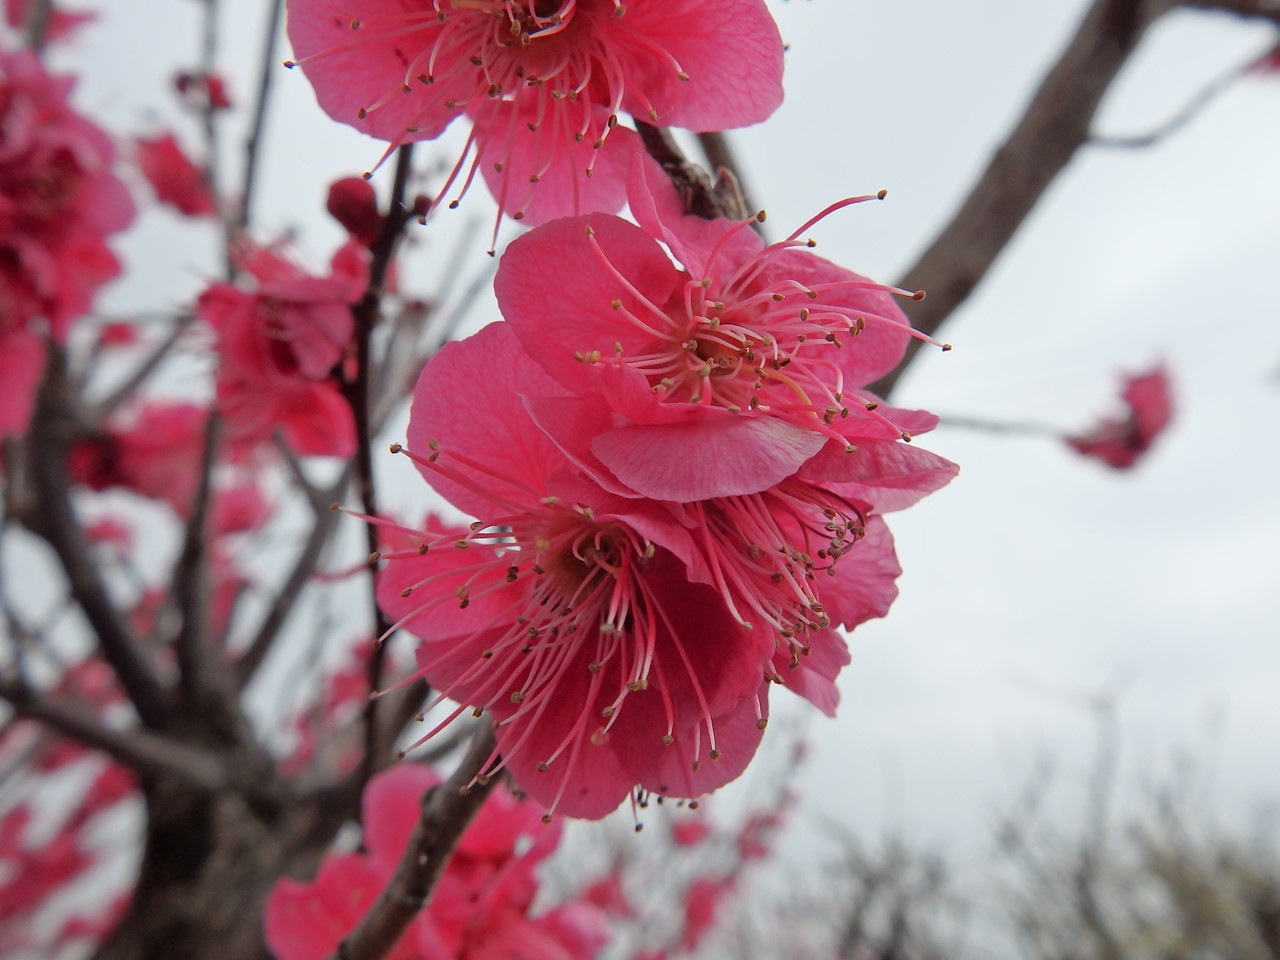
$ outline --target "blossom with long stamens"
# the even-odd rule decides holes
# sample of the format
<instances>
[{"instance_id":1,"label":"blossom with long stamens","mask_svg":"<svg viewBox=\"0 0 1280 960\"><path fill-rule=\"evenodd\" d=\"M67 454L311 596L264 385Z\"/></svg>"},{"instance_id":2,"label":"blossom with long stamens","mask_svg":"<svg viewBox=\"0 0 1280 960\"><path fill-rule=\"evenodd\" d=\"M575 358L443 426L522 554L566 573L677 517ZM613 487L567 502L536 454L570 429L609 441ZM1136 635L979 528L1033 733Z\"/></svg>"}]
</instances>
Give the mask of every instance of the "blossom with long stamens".
<instances>
[{"instance_id":1,"label":"blossom with long stamens","mask_svg":"<svg viewBox=\"0 0 1280 960\"><path fill-rule=\"evenodd\" d=\"M765 120L781 102L782 41L762 0L464 0L289 0L289 33L299 64L311 80L322 108L333 118L390 142L389 152L404 142L438 137L457 116L468 115L474 124L468 145L475 160L460 159L444 190L469 184L480 171L506 213L534 224L555 216L621 207L634 132L618 126L619 115L627 112L652 124L704 131L739 127Z\"/></svg>"},{"instance_id":2,"label":"blossom with long stamens","mask_svg":"<svg viewBox=\"0 0 1280 960\"><path fill-rule=\"evenodd\" d=\"M549 374L579 396L596 395L631 423L614 431L598 430L592 451L637 493L659 499L692 500L764 490L796 471L830 444L845 452L895 445L912 436L860 388L895 367L915 333L895 303L896 292L814 255L802 232L829 212L873 197L859 197L837 203L783 241L767 245L743 222L682 216L668 183L652 189L634 172L631 205L642 226L601 214L552 221L511 243L494 282L500 306L527 351ZM678 440L699 454L669 465L649 454ZM903 453L898 458L928 460L931 455ZM674 264L662 244L682 262Z\"/></svg>"},{"instance_id":3,"label":"blossom with long stamens","mask_svg":"<svg viewBox=\"0 0 1280 960\"><path fill-rule=\"evenodd\" d=\"M867 620L885 615L897 593L895 581L900 572L889 531L874 510L905 506L948 482L957 472L954 464L918 448L887 444L872 457L857 460L861 472L852 477L845 468L848 456L831 445L791 475L763 489L686 501L671 490L684 489L683 465L691 460L706 459L700 470L712 480L718 468L732 484L746 476L739 462L705 458L700 448L680 446L683 436L676 433L665 450L656 442L633 452L616 473L596 453L601 437L626 431L625 418L591 398L549 396L528 399L525 406L536 425L580 471L602 487L621 497L642 497L619 478L640 471L696 544L687 561L690 578L713 587L742 628L769 637L775 646L765 670L766 678L788 685L826 711L833 712L837 698L830 682L849 657L835 626L851 629ZM930 414L893 410L892 416L922 431L932 425ZM899 449L912 451L912 458L901 462L892 456Z\"/></svg>"},{"instance_id":4,"label":"blossom with long stamens","mask_svg":"<svg viewBox=\"0 0 1280 960\"><path fill-rule=\"evenodd\" d=\"M612 494L588 480L535 425L524 408L531 398L568 395L524 355L505 324L493 324L467 340L447 346L430 362L417 388L408 434L408 450L441 496L482 520L457 530L388 531L378 598L386 612L420 637L422 674L445 696L493 718L502 766L549 811L596 818L612 811L634 786L672 796L697 796L739 775L754 753L766 722L765 669L775 650L769 633L744 629L710 581L691 579L690 568L706 568L693 534L665 504Z\"/></svg>"}]
</instances>

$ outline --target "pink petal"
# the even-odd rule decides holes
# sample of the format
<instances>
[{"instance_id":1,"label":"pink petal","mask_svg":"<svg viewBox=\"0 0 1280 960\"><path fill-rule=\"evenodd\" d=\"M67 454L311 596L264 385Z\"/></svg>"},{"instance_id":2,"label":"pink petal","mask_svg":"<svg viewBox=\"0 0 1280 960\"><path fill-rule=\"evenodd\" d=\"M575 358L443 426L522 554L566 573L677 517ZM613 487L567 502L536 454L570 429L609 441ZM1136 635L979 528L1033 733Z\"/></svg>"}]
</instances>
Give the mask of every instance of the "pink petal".
<instances>
[{"instance_id":1,"label":"pink petal","mask_svg":"<svg viewBox=\"0 0 1280 960\"><path fill-rule=\"evenodd\" d=\"M715 747L720 753L718 760L710 757L711 745L707 730L688 731L663 754L661 764L642 784L659 795L681 797L699 797L735 779L742 774L758 749L764 732L761 722L768 719L768 682L763 682L754 694L743 698L731 710L714 718Z\"/></svg>"},{"instance_id":2,"label":"pink petal","mask_svg":"<svg viewBox=\"0 0 1280 960\"><path fill-rule=\"evenodd\" d=\"M611 19L607 33L608 48L627 78L626 110L649 122L651 106L657 113L656 124L702 131L741 127L765 120L782 102L783 43L764 0L642 0L627 3L625 16ZM667 51L689 77L682 81L672 61L655 53L655 47Z\"/></svg>"},{"instance_id":3,"label":"pink petal","mask_svg":"<svg viewBox=\"0 0 1280 960\"><path fill-rule=\"evenodd\" d=\"M389 872L393 872L407 846L413 831L421 818L421 805L424 794L442 781L434 772L423 764L403 762L377 775L367 785L362 800L362 822L365 846L373 860Z\"/></svg>"},{"instance_id":4,"label":"pink petal","mask_svg":"<svg viewBox=\"0 0 1280 960\"><path fill-rule=\"evenodd\" d=\"M809 639L810 654L800 657L794 668L783 669L781 673L785 686L807 700L829 717L834 717L840 698L835 679L842 668L850 663L851 658L846 642L835 630L828 629L814 633Z\"/></svg>"},{"instance_id":5,"label":"pink petal","mask_svg":"<svg viewBox=\"0 0 1280 960\"><path fill-rule=\"evenodd\" d=\"M658 243L641 229L615 217L596 215L553 221L512 242L502 258L494 284L500 308L528 354L552 376L574 393L588 392L598 377L593 368L576 357L596 350L610 356L618 343L626 354L649 351L654 334L627 324L612 304L619 299L632 314L653 323L647 304L664 305L682 278ZM605 259L597 254L587 234L589 228ZM639 293L639 298L627 291L628 284ZM636 375L645 391L649 385ZM626 282L618 279L617 270L625 276Z\"/></svg>"},{"instance_id":6,"label":"pink petal","mask_svg":"<svg viewBox=\"0 0 1280 960\"><path fill-rule=\"evenodd\" d=\"M523 106L509 101L486 101L474 112L480 167L487 185L503 211L531 227L552 219L594 211L609 213L619 210L626 201L626 182L631 163L640 150L640 140L633 130L621 127L611 130L598 150L589 137L579 142L556 121L556 109L533 130L528 127L538 119L539 105L526 100ZM599 107L596 127L602 127L607 119L607 111Z\"/></svg>"},{"instance_id":7,"label":"pink petal","mask_svg":"<svg viewBox=\"0 0 1280 960\"><path fill-rule=\"evenodd\" d=\"M314 89L320 106L330 117L377 138L394 142L436 138L462 110L462 106L447 107L447 100L461 100L478 93L475 71L467 67L456 79L423 86L416 77L425 71L425 62L407 76L409 58L432 48L442 28L421 0L378 0L375 12L366 0L288 0L288 34L296 56ZM378 26L352 30L352 24L374 11L378 20L412 19L417 25L410 30L392 31ZM436 62L435 74L444 76L471 53L453 48ZM409 93L403 92L406 83L412 83Z\"/></svg>"},{"instance_id":8,"label":"pink petal","mask_svg":"<svg viewBox=\"0 0 1280 960\"><path fill-rule=\"evenodd\" d=\"M943 487L959 473L959 466L916 445L894 440L864 440L849 454L835 442L830 443L801 469L801 478L827 486L845 497L873 505L880 512L899 510L911 505L926 495Z\"/></svg>"},{"instance_id":9,"label":"pink petal","mask_svg":"<svg viewBox=\"0 0 1280 960\"><path fill-rule=\"evenodd\" d=\"M749 419L729 414L687 420L681 423L630 426L599 435L592 443L592 450L617 477L641 495L663 500L688 501L752 493L767 489L791 475L826 444L823 435L784 422L761 418Z\"/></svg>"},{"instance_id":10,"label":"pink petal","mask_svg":"<svg viewBox=\"0 0 1280 960\"><path fill-rule=\"evenodd\" d=\"M565 391L524 354L507 324L493 323L467 339L445 345L425 367L416 388L407 436L408 448L420 456L431 455L431 440L439 443L441 464L448 465L450 450L468 458L469 466L455 467L483 488L481 493L465 483L420 467L423 474L439 493L463 511L482 518L492 512L495 499L506 498L525 504L545 495L548 473L564 462L552 441L531 427L521 398L564 395ZM473 411L484 411L479 419Z\"/></svg>"}]
</instances>

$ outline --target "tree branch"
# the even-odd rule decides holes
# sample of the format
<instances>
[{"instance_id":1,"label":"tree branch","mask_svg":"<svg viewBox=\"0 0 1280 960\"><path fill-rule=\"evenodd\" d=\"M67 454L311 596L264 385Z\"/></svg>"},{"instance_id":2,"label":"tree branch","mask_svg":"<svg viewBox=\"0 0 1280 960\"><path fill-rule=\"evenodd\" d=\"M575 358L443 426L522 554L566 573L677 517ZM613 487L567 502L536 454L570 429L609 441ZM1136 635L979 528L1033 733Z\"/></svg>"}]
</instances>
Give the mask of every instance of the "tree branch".
<instances>
[{"instance_id":1,"label":"tree branch","mask_svg":"<svg viewBox=\"0 0 1280 960\"><path fill-rule=\"evenodd\" d=\"M669 130L653 126L637 119L635 125L647 152L663 169L671 180L682 200L687 213L706 219L730 216L716 192L706 171L686 157Z\"/></svg>"},{"instance_id":2,"label":"tree branch","mask_svg":"<svg viewBox=\"0 0 1280 960\"><path fill-rule=\"evenodd\" d=\"M378 960L389 952L428 901L461 836L497 782L478 778L496 749L492 731L485 729L477 736L460 765L445 783L427 792L422 801L422 814L396 871L387 887L357 927L338 947L335 960Z\"/></svg>"},{"instance_id":3,"label":"tree branch","mask_svg":"<svg viewBox=\"0 0 1280 960\"><path fill-rule=\"evenodd\" d=\"M263 44L263 52L258 90L252 122L245 146L245 166L238 226L241 232L247 230L251 221L251 206L255 190L258 162L261 151L261 137L270 96L272 79L279 68L274 56L280 28L284 0L270 0L270 9Z\"/></svg>"},{"instance_id":4,"label":"tree branch","mask_svg":"<svg viewBox=\"0 0 1280 960\"><path fill-rule=\"evenodd\" d=\"M397 245L412 214L405 201L412 160L413 143L399 146L391 194L381 230L372 250L369 284L364 297L355 310L357 362L355 380L347 385L346 395L354 416L357 438L355 463L357 483L363 512L370 517L377 515L372 456L371 337L380 316L383 288ZM376 584L370 571L370 596L376 642L370 656L367 675L371 694L364 711L365 747L361 767L362 782L366 782L389 759L390 743L382 739L379 721L379 700L372 695L380 689L385 658L385 635L391 628L377 601ZM379 550L378 532L373 522L366 522L367 551L372 555Z\"/></svg>"},{"instance_id":5,"label":"tree branch","mask_svg":"<svg viewBox=\"0 0 1280 960\"><path fill-rule=\"evenodd\" d=\"M336 526L337 512L329 510L317 512L309 537L299 552L290 574L282 586L253 639L235 664L234 671L237 683L241 689L248 685L269 654L284 624L317 566L323 548ZM346 472L333 492L335 497L347 481Z\"/></svg>"},{"instance_id":6,"label":"tree branch","mask_svg":"<svg viewBox=\"0 0 1280 960\"><path fill-rule=\"evenodd\" d=\"M17 715L40 722L56 732L85 745L102 751L143 777L160 776L177 777L200 791L212 793L225 789L227 780L223 766L216 756L205 751L175 742L142 729L117 730L107 727L100 718L68 703L50 700L20 680L0 677L0 697L10 703Z\"/></svg>"},{"instance_id":7,"label":"tree branch","mask_svg":"<svg viewBox=\"0 0 1280 960\"><path fill-rule=\"evenodd\" d=\"M1228 13L1244 18L1266 20L1280 26L1280 4L1273 0L1154 0L1157 15L1179 7Z\"/></svg>"},{"instance_id":8,"label":"tree branch","mask_svg":"<svg viewBox=\"0 0 1280 960\"><path fill-rule=\"evenodd\" d=\"M1017 125L997 151L956 215L896 285L904 289L926 289L928 298L910 305L912 325L932 336L974 290L1053 181L1088 138L1088 132L1099 104L1146 29L1161 11L1145 7L1142 0L1095 0L1063 54L1045 77ZM868 389L887 397L922 346L913 339L899 366Z\"/></svg>"},{"instance_id":9,"label":"tree branch","mask_svg":"<svg viewBox=\"0 0 1280 960\"><path fill-rule=\"evenodd\" d=\"M30 437L29 454L33 490L35 494L34 516L23 517L28 527L48 542L59 559L72 594L96 634L101 653L114 670L143 723L154 728L161 725L168 714L168 693L137 641L114 606L93 563L71 503L66 461L75 425L67 395L66 358L59 346L50 342L45 377L38 394Z\"/></svg>"}]
</instances>

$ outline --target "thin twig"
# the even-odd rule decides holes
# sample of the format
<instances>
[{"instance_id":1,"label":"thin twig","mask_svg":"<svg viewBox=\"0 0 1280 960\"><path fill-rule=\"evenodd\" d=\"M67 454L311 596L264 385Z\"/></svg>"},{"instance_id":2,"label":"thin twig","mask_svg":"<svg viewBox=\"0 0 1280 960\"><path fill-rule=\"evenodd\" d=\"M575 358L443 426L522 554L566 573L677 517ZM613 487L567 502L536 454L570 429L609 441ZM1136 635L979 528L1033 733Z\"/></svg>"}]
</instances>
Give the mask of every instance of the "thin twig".
<instances>
[{"instance_id":1,"label":"thin twig","mask_svg":"<svg viewBox=\"0 0 1280 960\"><path fill-rule=\"evenodd\" d=\"M422 801L422 814L392 879L357 927L339 946L335 956L338 960L377 960L388 953L427 903L461 836L482 805L497 781L479 778L496 746L492 732L486 729L479 733L460 765L445 783L427 792Z\"/></svg>"},{"instance_id":2,"label":"thin twig","mask_svg":"<svg viewBox=\"0 0 1280 960\"><path fill-rule=\"evenodd\" d=\"M228 281L235 279L236 267L232 253L232 242L235 236L235 228L222 187L220 139L218 129L218 110L211 97L205 96L201 111L206 155L205 170L206 182L219 207L223 231L224 272ZM205 9L201 37L200 69L206 81L216 75L219 42L218 21L221 0L202 0Z\"/></svg>"},{"instance_id":3,"label":"thin twig","mask_svg":"<svg viewBox=\"0 0 1280 960\"><path fill-rule=\"evenodd\" d=\"M261 153L262 132L269 103L272 80L279 67L274 57L280 31L281 18L284 4L282 0L271 0L264 40L258 91L251 125L245 146L245 166L238 226L240 232L247 231L251 222L251 206L254 196L259 157Z\"/></svg>"},{"instance_id":4,"label":"thin twig","mask_svg":"<svg viewBox=\"0 0 1280 960\"><path fill-rule=\"evenodd\" d=\"M124 402L135 396L143 383L151 376L180 340L182 336L195 319L194 314L181 314L175 318L174 327L164 339L119 386L93 407L90 412L91 422L98 424Z\"/></svg>"},{"instance_id":5,"label":"thin twig","mask_svg":"<svg viewBox=\"0 0 1280 960\"><path fill-rule=\"evenodd\" d=\"M52 0L26 0L24 16L24 28L27 46L33 51L38 54L42 53L47 37L48 28L53 12Z\"/></svg>"},{"instance_id":6,"label":"thin twig","mask_svg":"<svg viewBox=\"0 0 1280 960\"><path fill-rule=\"evenodd\" d=\"M1162 124L1143 134L1126 136L1107 136L1093 135L1088 139L1089 146L1126 149L1144 149L1157 144L1185 127L1198 116L1216 99L1253 68L1257 61L1257 57L1251 57L1247 62L1234 66L1205 85L1176 113Z\"/></svg>"},{"instance_id":7,"label":"thin twig","mask_svg":"<svg viewBox=\"0 0 1280 960\"><path fill-rule=\"evenodd\" d=\"M291 572L279 590L253 639L235 664L234 671L237 684L242 690L251 681L269 654L280 634L281 630L318 565L322 550L336 527L337 512L325 509L316 515L308 538L300 550ZM348 481L345 473L333 491L335 497Z\"/></svg>"},{"instance_id":8,"label":"thin twig","mask_svg":"<svg viewBox=\"0 0 1280 960\"><path fill-rule=\"evenodd\" d=\"M378 515L372 459L371 372L372 362L372 333L380 317L384 284L396 249L411 215L405 200L412 163L413 143L398 147L391 194L381 230L372 250L369 285L362 300L354 310L356 333L356 375L345 391L355 421L357 444L355 458L356 480L363 513L371 517ZM364 711L365 747L360 770L365 783L389 758L389 744L383 743L378 718L379 700L370 695ZM370 656L367 676L371 694L380 690L385 657L385 636L391 626L377 602L376 585L371 572L369 581L375 644ZM379 547L378 529L371 521L366 526L366 540L369 554L377 553Z\"/></svg>"}]
</instances>

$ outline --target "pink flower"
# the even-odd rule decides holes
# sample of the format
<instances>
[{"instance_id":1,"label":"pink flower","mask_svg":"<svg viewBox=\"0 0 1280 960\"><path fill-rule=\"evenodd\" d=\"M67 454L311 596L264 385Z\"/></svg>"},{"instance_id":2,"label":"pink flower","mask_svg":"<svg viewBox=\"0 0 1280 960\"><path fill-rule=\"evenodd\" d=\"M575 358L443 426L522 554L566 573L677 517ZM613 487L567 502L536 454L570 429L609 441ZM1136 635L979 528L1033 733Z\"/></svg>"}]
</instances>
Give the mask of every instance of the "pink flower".
<instances>
[{"instance_id":1,"label":"pink flower","mask_svg":"<svg viewBox=\"0 0 1280 960\"><path fill-rule=\"evenodd\" d=\"M395 534L378 592L384 610L424 641L418 653L423 675L445 696L492 715L500 754L522 789L550 810L594 819L611 812L636 784L658 794L695 797L736 777L755 753L767 718L765 665L774 652L774 637L738 624L709 579L691 581L691 568L706 569L693 534L665 504L614 495L587 481L525 413L526 403L566 393L523 355L506 325L495 323L468 340L448 345L427 365L416 393L407 439L423 473L454 506L481 518L464 530Z\"/></svg>"},{"instance_id":2,"label":"pink flower","mask_svg":"<svg viewBox=\"0 0 1280 960\"><path fill-rule=\"evenodd\" d=\"M875 482L887 466L897 488L912 488L918 497L945 484L955 474L955 465L900 443L912 434L859 388L896 366L913 334L888 288L813 255L800 233L768 246L744 223L683 216L672 188L642 165L632 177L631 205L642 226L604 215L560 219L513 241L503 258L494 284L501 309L532 358L574 395L597 398L627 421L611 428L602 421L592 431L591 454L634 492L661 500L688 501L761 492L795 474L827 447L835 454L823 459L824 479ZM657 457L658 450L696 450L697 457ZM683 266L674 265L659 240L677 256ZM867 197L834 204L827 212Z\"/></svg>"},{"instance_id":3,"label":"pink flower","mask_svg":"<svg viewBox=\"0 0 1280 960\"><path fill-rule=\"evenodd\" d=\"M782 43L763 0L541 0L289 0L289 32L298 60L313 84L322 107L331 117L396 144L439 136L455 118L466 113L475 124L469 143L477 157L468 171L461 160L442 193L461 177L466 188L479 168L504 212L535 223L564 214L620 208L634 133L615 126L622 111L658 125L710 130L744 126L766 119L781 102Z\"/></svg>"},{"instance_id":4,"label":"pink flower","mask_svg":"<svg viewBox=\"0 0 1280 960\"><path fill-rule=\"evenodd\" d=\"M529 911L539 886L534 871L559 841L559 826L541 824L541 810L500 790L492 794L462 838L429 903L388 956L396 960L457 960L502 960L517 956L531 960L589 960L609 939L600 910L584 902L566 904L534 918ZM319 960L332 954L342 939L353 929L389 881L419 819L422 794L440 781L428 768L404 764L376 776L365 789L363 816L366 853L327 857L315 882L306 884L284 879L274 889L266 909L266 940L279 960Z\"/></svg>"},{"instance_id":5,"label":"pink flower","mask_svg":"<svg viewBox=\"0 0 1280 960\"><path fill-rule=\"evenodd\" d=\"M217 385L218 407L227 419L227 435L234 441L257 442L268 441L277 428L299 454L347 456L355 449L355 432L351 412L339 389L340 364L348 354L354 323L351 306L361 298L367 279L367 251L351 244L334 257L334 273L325 279L311 276L270 250L249 248L242 253L243 265L258 283L252 293L226 283L212 285L200 298L197 312L218 334L219 367Z\"/></svg>"},{"instance_id":6,"label":"pink flower","mask_svg":"<svg viewBox=\"0 0 1280 960\"><path fill-rule=\"evenodd\" d=\"M140 138L136 139L137 162L160 202L171 206L186 216L202 216L215 214L217 208L203 173L186 155L172 134L166 133L153 138Z\"/></svg>"},{"instance_id":7,"label":"pink flower","mask_svg":"<svg viewBox=\"0 0 1280 960\"><path fill-rule=\"evenodd\" d=\"M198 480L204 445L204 431L208 409L192 404L170 404L152 402L141 405L133 415L110 423L102 435L79 442L72 448L68 471L74 480L96 490L124 487L142 496L167 502L179 516L187 516Z\"/></svg>"},{"instance_id":8,"label":"pink flower","mask_svg":"<svg viewBox=\"0 0 1280 960\"><path fill-rule=\"evenodd\" d=\"M1132 468L1150 448L1159 434L1165 429L1171 420L1173 407L1168 372L1162 367L1156 367L1148 373L1124 377L1122 398L1128 410L1123 419L1106 417L1088 433L1065 438L1068 445L1083 455L1097 458L1115 469L1122 470Z\"/></svg>"},{"instance_id":9,"label":"pink flower","mask_svg":"<svg viewBox=\"0 0 1280 960\"><path fill-rule=\"evenodd\" d=\"M117 274L119 265L104 243L105 236L123 229L133 217L133 207L125 186L111 173L112 143L103 132L73 112L68 103L71 81L48 75L31 52L0 53L0 336L28 329L33 321L46 321L57 341L65 338L70 323L87 311L98 286Z\"/></svg>"}]
</instances>

